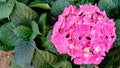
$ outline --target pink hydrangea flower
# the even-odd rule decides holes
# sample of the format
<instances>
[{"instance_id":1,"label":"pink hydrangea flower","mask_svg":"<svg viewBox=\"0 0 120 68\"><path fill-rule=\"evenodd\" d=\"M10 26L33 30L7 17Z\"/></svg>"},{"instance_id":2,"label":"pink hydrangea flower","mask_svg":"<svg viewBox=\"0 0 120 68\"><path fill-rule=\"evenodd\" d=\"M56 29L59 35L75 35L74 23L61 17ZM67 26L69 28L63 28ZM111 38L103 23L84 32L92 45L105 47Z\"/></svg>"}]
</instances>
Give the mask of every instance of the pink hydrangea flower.
<instances>
[{"instance_id":1,"label":"pink hydrangea flower","mask_svg":"<svg viewBox=\"0 0 120 68\"><path fill-rule=\"evenodd\" d=\"M51 41L55 46L57 50L60 54L66 54L70 55L72 60L74 60L74 63L77 64L100 64L101 62L104 58L104 56L106 56L105 52L107 52L112 48L112 44L113 44L116 38L115 29L116 31L115 24L112 19L110 19L107 17L105 12L100 11L100 10L95 4L94 6L89 4L84 4L86 5L81 5L80 8L76 8L75 6L70 5L70 6L65 8L63 13L60 16L59 14L58 20L55 24L52 32Z\"/></svg>"}]
</instances>

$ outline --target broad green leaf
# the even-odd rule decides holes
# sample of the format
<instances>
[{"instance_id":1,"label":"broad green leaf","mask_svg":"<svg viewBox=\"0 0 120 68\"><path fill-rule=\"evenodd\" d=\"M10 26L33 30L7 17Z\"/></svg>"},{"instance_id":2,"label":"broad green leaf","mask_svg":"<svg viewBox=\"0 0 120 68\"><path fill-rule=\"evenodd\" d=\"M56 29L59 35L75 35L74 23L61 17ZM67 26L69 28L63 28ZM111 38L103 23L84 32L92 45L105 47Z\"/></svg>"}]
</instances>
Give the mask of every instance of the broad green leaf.
<instances>
[{"instance_id":1,"label":"broad green leaf","mask_svg":"<svg viewBox=\"0 0 120 68\"><path fill-rule=\"evenodd\" d=\"M48 52L49 51L44 51L36 49L35 54L33 58L32 62L35 68L54 68L56 64L59 60L60 59L56 56Z\"/></svg>"},{"instance_id":2,"label":"broad green leaf","mask_svg":"<svg viewBox=\"0 0 120 68\"><path fill-rule=\"evenodd\" d=\"M63 12L64 8L70 5L69 1L65 0L57 0L53 5L51 9L51 14L55 16L56 17Z\"/></svg>"},{"instance_id":3,"label":"broad green leaf","mask_svg":"<svg viewBox=\"0 0 120 68\"><path fill-rule=\"evenodd\" d=\"M99 1L98 5L101 10L105 10L107 14L110 18L120 18L120 13L119 15L120 9L119 10L120 6L120 1L118 0L99 0Z\"/></svg>"},{"instance_id":4,"label":"broad green leaf","mask_svg":"<svg viewBox=\"0 0 120 68\"><path fill-rule=\"evenodd\" d=\"M25 24L29 24L26 22L29 22L34 19L38 17L38 14L33 10L24 4L19 2L17 2L15 8L13 12L10 16L11 21L15 23L16 25Z\"/></svg>"},{"instance_id":5,"label":"broad green leaf","mask_svg":"<svg viewBox=\"0 0 120 68\"><path fill-rule=\"evenodd\" d=\"M113 47L109 52L109 54L108 52L106 56L100 65L98 66L101 68L119 68L120 64L120 60L119 62L120 58L120 53L119 55L120 50L120 47ZM108 61L109 61L109 62L108 63Z\"/></svg>"},{"instance_id":6,"label":"broad green leaf","mask_svg":"<svg viewBox=\"0 0 120 68\"><path fill-rule=\"evenodd\" d=\"M34 57L32 61L32 65L33 64L35 68L72 68L71 64L67 61L62 61L56 56L51 53L47 52L49 51L44 51L36 49Z\"/></svg>"},{"instance_id":7,"label":"broad green leaf","mask_svg":"<svg viewBox=\"0 0 120 68\"><path fill-rule=\"evenodd\" d=\"M9 46L4 44L1 42L0 43L0 50L8 51L13 50L14 47L13 46Z\"/></svg>"},{"instance_id":8,"label":"broad green leaf","mask_svg":"<svg viewBox=\"0 0 120 68\"><path fill-rule=\"evenodd\" d=\"M6 45L11 46L15 46L14 43L17 39L16 35L14 34L14 30L16 27L13 23L9 22L11 23L7 23L0 27L0 41L2 42Z\"/></svg>"},{"instance_id":9,"label":"broad green leaf","mask_svg":"<svg viewBox=\"0 0 120 68\"><path fill-rule=\"evenodd\" d=\"M8 0L7 2L3 2L7 0L1 0L0 3L0 20L4 18L9 18L9 16L11 13L14 7L16 0ZM2 2L1 3L1 1L2 1Z\"/></svg>"},{"instance_id":10,"label":"broad green leaf","mask_svg":"<svg viewBox=\"0 0 120 68\"><path fill-rule=\"evenodd\" d=\"M41 14L41 15L39 19L38 24L42 33L43 36L45 36L46 31L45 33L46 29L46 23L47 15L48 14L45 13Z\"/></svg>"},{"instance_id":11,"label":"broad green leaf","mask_svg":"<svg viewBox=\"0 0 120 68\"><path fill-rule=\"evenodd\" d=\"M12 23L8 23L4 24L2 27L1 25L0 32L0 40L5 44L9 46L15 46L14 51L14 53L13 58L15 62L16 60L16 63L20 66L22 67L20 68L30 68L30 64L33 57L35 46L35 42L31 39L26 37L29 37L25 34L30 34L27 32L32 31L30 29L24 26L23 28L23 26L19 26L17 27ZM34 28L33 32L34 31L36 26L35 23L33 28Z\"/></svg>"},{"instance_id":12,"label":"broad green leaf","mask_svg":"<svg viewBox=\"0 0 120 68\"><path fill-rule=\"evenodd\" d=\"M12 22L8 23L7 23L0 27L0 38L1 42L2 42L6 45L12 46L16 46L13 44L15 43L17 39L22 38L27 38L28 39L32 36L32 37L36 36L37 33L38 35L37 29L35 28L37 28L36 25L35 25L32 26L33 29L31 30L32 29L28 29L30 28L23 26L19 26L17 27L13 24L15 23L10 23ZM33 30L33 32L32 34L32 30ZM34 34L35 35L31 35L33 34ZM34 27L33 27L34 26L36 27Z\"/></svg>"},{"instance_id":13,"label":"broad green leaf","mask_svg":"<svg viewBox=\"0 0 120 68\"><path fill-rule=\"evenodd\" d=\"M10 68L22 68L12 59L11 59Z\"/></svg>"},{"instance_id":14,"label":"broad green leaf","mask_svg":"<svg viewBox=\"0 0 120 68\"><path fill-rule=\"evenodd\" d=\"M70 62L68 61L62 61L58 63L55 68L72 68L72 66Z\"/></svg>"},{"instance_id":15,"label":"broad green leaf","mask_svg":"<svg viewBox=\"0 0 120 68\"><path fill-rule=\"evenodd\" d=\"M52 30L50 30L47 35L45 43L42 45L45 49L46 50L57 55L58 55L61 60L66 60L70 57L67 55L63 55L58 53L54 45L50 40L50 38L52 34Z\"/></svg>"},{"instance_id":16,"label":"broad green leaf","mask_svg":"<svg viewBox=\"0 0 120 68\"><path fill-rule=\"evenodd\" d=\"M45 3L33 2L28 6L32 7L35 7L45 9L50 9L50 8L49 4Z\"/></svg>"},{"instance_id":17,"label":"broad green leaf","mask_svg":"<svg viewBox=\"0 0 120 68\"><path fill-rule=\"evenodd\" d=\"M120 67L120 60L119 62L120 58L120 53L119 55L120 51L120 47L119 50L117 50L114 54L113 67L113 68L117 68Z\"/></svg>"},{"instance_id":18,"label":"broad green leaf","mask_svg":"<svg viewBox=\"0 0 120 68\"><path fill-rule=\"evenodd\" d=\"M34 38L38 35L41 35L40 31L39 33L39 28L37 23L34 21L33 21L29 24L31 24L32 32L33 32L30 38L31 39L36 39Z\"/></svg>"},{"instance_id":19,"label":"broad green leaf","mask_svg":"<svg viewBox=\"0 0 120 68\"><path fill-rule=\"evenodd\" d=\"M30 28L23 26L18 26L14 31L15 35L19 38L29 38L32 34L32 30Z\"/></svg>"},{"instance_id":20,"label":"broad green leaf","mask_svg":"<svg viewBox=\"0 0 120 68\"><path fill-rule=\"evenodd\" d=\"M45 49L46 50L56 54L59 54L56 49L54 45L51 43L50 38L52 34L52 30L50 30L47 36L45 44L43 46Z\"/></svg>"},{"instance_id":21,"label":"broad green leaf","mask_svg":"<svg viewBox=\"0 0 120 68\"><path fill-rule=\"evenodd\" d=\"M33 59L33 56L35 48L35 42L33 40L25 39L18 39L15 44L16 45L14 49L14 51L13 60L16 61L17 64L22 68L30 68L32 57Z\"/></svg>"}]
</instances>

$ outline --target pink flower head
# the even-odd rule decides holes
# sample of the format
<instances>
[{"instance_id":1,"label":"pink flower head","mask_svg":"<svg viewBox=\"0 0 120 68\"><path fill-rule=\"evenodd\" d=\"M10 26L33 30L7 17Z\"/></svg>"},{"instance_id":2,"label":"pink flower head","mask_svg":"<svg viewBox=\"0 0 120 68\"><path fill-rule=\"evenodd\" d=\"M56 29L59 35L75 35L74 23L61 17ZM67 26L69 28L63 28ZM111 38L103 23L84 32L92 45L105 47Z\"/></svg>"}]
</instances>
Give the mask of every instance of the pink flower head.
<instances>
[{"instance_id":1,"label":"pink flower head","mask_svg":"<svg viewBox=\"0 0 120 68\"><path fill-rule=\"evenodd\" d=\"M55 46L57 50L60 54L66 54L70 55L72 60L74 60L74 63L77 64L100 64L101 62L104 58L104 56L106 56L105 52L107 52L111 49L112 45L114 42L116 38L115 29L116 31L115 24L112 19L110 19L107 17L105 12L100 11L100 10L95 4L94 6L89 4L85 4L85 5L80 6L80 8L76 8L75 6L70 5L70 6L65 8L64 11L60 16L59 14L58 20L55 24L53 30L51 38L51 41Z\"/></svg>"}]
</instances>

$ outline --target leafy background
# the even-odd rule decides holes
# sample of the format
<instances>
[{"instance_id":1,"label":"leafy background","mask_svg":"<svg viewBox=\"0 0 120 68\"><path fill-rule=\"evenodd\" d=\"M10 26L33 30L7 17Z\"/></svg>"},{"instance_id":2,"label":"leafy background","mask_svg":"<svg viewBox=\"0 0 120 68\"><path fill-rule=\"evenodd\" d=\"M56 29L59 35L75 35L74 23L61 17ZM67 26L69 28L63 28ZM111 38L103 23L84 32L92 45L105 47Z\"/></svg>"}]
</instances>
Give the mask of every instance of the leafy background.
<instances>
[{"instance_id":1,"label":"leafy background","mask_svg":"<svg viewBox=\"0 0 120 68\"><path fill-rule=\"evenodd\" d=\"M52 27L57 20L58 15L61 14L65 7L70 5L71 4L77 6L84 4L97 4L99 8L103 11L106 11L108 17L114 19L114 20L116 24L116 29L117 39L114 44L113 47L102 62L101 64L97 65L100 68L119 68L120 66L120 1L118 0L0 0L0 50L8 51L13 50L14 50L14 53L11 60L10 67L11 68L78 68L81 66L85 68L87 68L96 67L96 66L92 64L90 65L76 65L71 61L69 56L67 55L62 55L57 52L55 47L54 46L50 41L51 31L52 31Z\"/></svg>"}]
</instances>

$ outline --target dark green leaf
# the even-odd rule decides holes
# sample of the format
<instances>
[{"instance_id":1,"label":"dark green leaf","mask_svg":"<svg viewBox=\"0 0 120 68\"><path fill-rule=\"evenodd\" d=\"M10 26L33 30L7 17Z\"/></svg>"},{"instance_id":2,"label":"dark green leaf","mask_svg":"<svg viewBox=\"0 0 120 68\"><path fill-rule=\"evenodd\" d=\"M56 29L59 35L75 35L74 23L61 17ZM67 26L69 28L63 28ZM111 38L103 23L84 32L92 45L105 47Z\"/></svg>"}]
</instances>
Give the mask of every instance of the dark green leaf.
<instances>
[{"instance_id":1,"label":"dark green leaf","mask_svg":"<svg viewBox=\"0 0 120 68\"><path fill-rule=\"evenodd\" d=\"M23 26L18 26L14 31L14 32L18 38L29 38L32 34L32 30L30 28Z\"/></svg>"},{"instance_id":2,"label":"dark green leaf","mask_svg":"<svg viewBox=\"0 0 120 68\"><path fill-rule=\"evenodd\" d=\"M81 5L84 4L91 4L89 3L93 4L94 2L94 0L79 0L79 2Z\"/></svg>"},{"instance_id":3,"label":"dark green leaf","mask_svg":"<svg viewBox=\"0 0 120 68\"><path fill-rule=\"evenodd\" d=\"M44 0L48 3L55 2L57 0Z\"/></svg>"},{"instance_id":4,"label":"dark green leaf","mask_svg":"<svg viewBox=\"0 0 120 68\"><path fill-rule=\"evenodd\" d=\"M94 68L94 64L84 64L80 65L81 67L86 68Z\"/></svg>"},{"instance_id":5,"label":"dark green leaf","mask_svg":"<svg viewBox=\"0 0 120 68\"><path fill-rule=\"evenodd\" d=\"M10 16L11 21L15 23L16 25L25 24L29 24L26 22L29 22L34 19L38 17L38 14L30 8L24 4L22 3L17 2L15 8L13 12Z\"/></svg>"},{"instance_id":6,"label":"dark green leaf","mask_svg":"<svg viewBox=\"0 0 120 68\"><path fill-rule=\"evenodd\" d=\"M45 3L41 3L37 1L33 2L28 6L33 7L35 7L45 9L50 9L50 8L49 4Z\"/></svg>"},{"instance_id":7,"label":"dark green leaf","mask_svg":"<svg viewBox=\"0 0 120 68\"><path fill-rule=\"evenodd\" d=\"M0 50L8 51L13 50L14 47L13 46L9 46L4 44L1 42L0 43Z\"/></svg>"},{"instance_id":8,"label":"dark green leaf","mask_svg":"<svg viewBox=\"0 0 120 68\"><path fill-rule=\"evenodd\" d=\"M117 46L119 46L120 48L120 19L118 19L117 18L116 23L115 27L116 25L116 30L117 40L116 40L114 45Z\"/></svg>"},{"instance_id":9,"label":"dark green leaf","mask_svg":"<svg viewBox=\"0 0 120 68\"><path fill-rule=\"evenodd\" d=\"M56 56L46 51L43 51L36 49L34 57L32 61L32 62L35 67L36 68L54 68L56 64L59 60L60 59Z\"/></svg>"},{"instance_id":10,"label":"dark green leaf","mask_svg":"<svg viewBox=\"0 0 120 68\"><path fill-rule=\"evenodd\" d=\"M12 59L11 59L10 68L22 68Z\"/></svg>"},{"instance_id":11,"label":"dark green leaf","mask_svg":"<svg viewBox=\"0 0 120 68\"><path fill-rule=\"evenodd\" d=\"M54 45L51 43L50 38L52 34L52 30L50 30L47 36L47 38L45 44L43 46L46 50L56 54L58 54L58 53Z\"/></svg>"},{"instance_id":12,"label":"dark green leaf","mask_svg":"<svg viewBox=\"0 0 120 68\"><path fill-rule=\"evenodd\" d=\"M45 36L46 31L45 33L46 29L46 23L47 15L48 14L45 13L41 14L41 15L39 19L38 24L42 33L43 36Z\"/></svg>"},{"instance_id":13,"label":"dark green leaf","mask_svg":"<svg viewBox=\"0 0 120 68\"><path fill-rule=\"evenodd\" d=\"M23 39L18 39L15 44L16 46L14 50L13 60L15 60L18 65L22 67L20 68L30 68L31 62L31 61L33 57L35 46L35 42L33 40Z\"/></svg>"},{"instance_id":14,"label":"dark green leaf","mask_svg":"<svg viewBox=\"0 0 120 68\"><path fill-rule=\"evenodd\" d=\"M65 0L57 0L53 5L51 9L51 14L55 16L56 17L63 12L64 8L70 5L69 1Z\"/></svg>"},{"instance_id":15,"label":"dark green leaf","mask_svg":"<svg viewBox=\"0 0 120 68\"><path fill-rule=\"evenodd\" d=\"M29 24L31 24L31 27L33 32L30 38L31 39L36 39L34 38L38 35L41 35L40 31L39 33L39 28L37 23L34 21L33 21Z\"/></svg>"},{"instance_id":16,"label":"dark green leaf","mask_svg":"<svg viewBox=\"0 0 120 68\"><path fill-rule=\"evenodd\" d=\"M4 18L9 18L9 14L10 15L12 11L16 1L14 0L8 0L7 2L3 2L7 0L2 0L2 3L0 0L0 20Z\"/></svg>"},{"instance_id":17,"label":"dark green leaf","mask_svg":"<svg viewBox=\"0 0 120 68\"><path fill-rule=\"evenodd\" d=\"M109 52L109 54L108 52L105 58L99 66L101 68L119 68L120 64L120 60L119 62L120 58L120 53L119 55L120 50L120 47L113 47Z\"/></svg>"},{"instance_id":18,"label":"dark green leaf","mask_svg":"<svg viewBox=\"0 0 120 68\"><path fill-rule=\"evenodd\" d=\"M68 61L62 61L58 63L55 68L72 68L72 66L70 62Z\"/></svg>"},{"instance_id":19,"label":"dark green leaf","mask_svg":"<svg viewBox=\"0 0 120 68\"><path fill-rule=\"evenodd\" d=\"M0 2L6 2L8 0L0 0Z\"/></svg>"},{"instance_id":20,"label":"dark green leaf","mask_svg":"<svg viewBox=\"0 0 120 68\"><path fill-rule=\"evenodd\" d=\"M30 1L28 0L18 0L16 1L22 2L26 4Z\"/></svg>"},{"instance_id":21,"label":"dark green leaf","mask_svg":"<svg viewBox=\"0 0 120 68\"><path fill-rule=\"evenodd\" d=\"M35 68L72 68L71 63L67 61L62 61L56 56L51 53L47 52L49 51L44 51L36 49L34 57L32 61L33 64Z\"/></svg>"},{"instance_id":22,"label":"dark green leaf","mask_svg":"<svg viewBox=\"0 0 120 68\"><path fill-rule=\"evenodd\" d=\"M120 18L120 13L119 15L120 11L120 1L118 0L100 0L98 4L98 5L101 10L105 10L107 14L110 18Z\"/></svg>"},{"instance_id":23,"label":"dark green leaf","mask_svg":"<svg viewBox=\"0 0 120 68\"><path fill-rule=\"evenodd\" d=\"M14 43L17 39L16 35L14 33L14 29L17 27L12 23L8 23L4 24L4 25L0 27L0 38L1 42L2 42L6 45L11 46L15 46Z\"/></svg>"}]
</instances>

